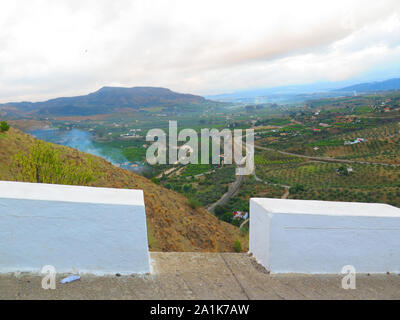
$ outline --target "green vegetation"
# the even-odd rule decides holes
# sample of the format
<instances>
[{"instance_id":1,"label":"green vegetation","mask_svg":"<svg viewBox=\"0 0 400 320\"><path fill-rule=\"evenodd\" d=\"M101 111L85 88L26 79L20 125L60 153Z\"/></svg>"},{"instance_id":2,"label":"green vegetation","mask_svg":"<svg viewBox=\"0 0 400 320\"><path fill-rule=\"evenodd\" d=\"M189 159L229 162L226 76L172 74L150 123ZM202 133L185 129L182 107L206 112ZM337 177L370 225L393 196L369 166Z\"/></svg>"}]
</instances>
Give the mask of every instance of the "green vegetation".
<instances>
[{"instance_id":1,"label":"green vegetation","mask_svg":"<svg viewBox=\"0 0 400 320\"><path fill-rule=\"evenodd\" d=\"M213 166L208 164L200 164L196 165L192 164L188 164L190 165L187 165L181 175L183 177L187 177L199 175L209 171L213 169Z\"/></svg>"},{"instance_id":2,"label":"green vegetation","mask_svg":"<svg viewBox=\"0 0 400 320\"><path fill-rule=\"evenodd\" d=\"M221 220L232 224L239 227L243 220L241 219L233 219L233 212L238 211L249 212L249 204L250 198L255 197L281 198L285 191L286 190L282 187L270 184L267 185L263 182L258 181L252 176L248 176L244 181L241 186L239 190L233 197L229 199L228 203L222 206L217 206L214 210L214 214ZM248 228L242 228L247 232L248 232Z\"/></svg>"},{"instance_id":3,"label":"green vegetation","mask_svg":"<svg viewBox=\"0 0 400 320\"><path fill-rule=\"evenodd\" d=\"M298 157L294 157L289 155L288 156L280 154L276 152L272 151L261 151L263 152L256 153L254 157L255 164L258 165L267 165L276 164L295 163L302 162L302 159Z\"/></svg>"},{"instance_id":4,"label":"green vegetation","mask_svg":"<svg viewBox=\"0 0 400 320\"><path fill-rule=\"evenodd\" d=\"M354 186L366 188L373 188L380 185L385 185L394 186L398 184L398 179L400 172L399 167L382 166L378 165L356 164L351 165L353 172L344 176L337 173L347 172L347 167L339 163L313 162L309 161L298 164L293 164L277 166L257 166L257 175L264 180L268 180L273 183L293 185L300 184L305 186L320 187L349 187Z\"/></svg>"},{"instance_id":5,"label":"green vegetation","mask_svg":"<svg viewBox=\"0 0 400 320\"><path fill-rule=\"evenodd\" d=\"M146 154L146 150L143 148L139 148L132 146L133 147L128 147L124 149L123 150L123 154L126 158L128 161L133 162L138 161L142 161Z\"/></svg>"},{"instance_id":6,"label":"green vegetation","mask_svg":"<svg viewBox=\"0 0 400 320\"><path fill-rule=\"evenodd\" d=\"M10 127L6 121L1 121L0 124L0 132L4 132L8 131Z\"/></svg>"},{"instance_id":7,"label":"green vegetation","mask_svg":"<svg viewBox=\"0 0 400 320\"><path fill-rule=\"evenodd\" d=\"M259 120L257 121L256 125L259 126L264 126L268 125L281 126L286 125L291 123L290 119L288 118L265 118L267 119Z\"/></svg>"},{"instance_id":8,"label":"green vegetation","mask_svg":"<svg viewBox=\"0 0 400 320\"><path fill-rule=\"evenodd\" d=\"M235 168L233 165L214 168L215 172L207 172L213 166L205 165L189 165L177 170L168 176L164 175L157 181L166 188L181 193L190 199L195 200L202 206L207 206L217 201L228 189L228 185L235 180ZM200 174L198 173L202 173L204 174L195 178L192 173ZM190 170L188 174L184 174L186 170ZM181 169L184 169L181 174L180 171ZM199 166L201 168L194 169Z\"/></svg>"},{"instance_id":9,"label":"green vegetation","mask_svg":"<svg viewBox=\"0 0 400 320\"><path fill-rule=\"evenodd\" d=\"M15 179L19 181L45 183L75 185L85 185L94 179L94 172L91 161L91 158L83 159L78 158L65 160L61 156L59 150L53 148L51 144L39 140L32 145L28 153L21 152L15 155L12 169Z\"/></svg>"},{"instance_id":10,"label":"green vegetation","mask_svg":"<svg viewBox=\"0 0 400 320\"><path fill-rule=\"evenodd\" d=\"M193 209L196 209L202 206L201 205L198 200L191 198L193 199L189 199L188 202L189 206Z\"/></svg>"},{"instance_id":11,"label":"green vegetation","mask_svg":"<svg viewBox=\"0 0 400 320\"><path fill-rule=\"evenodd\" d=\"M239 240L235 240L234 244L234 248L235 252L239 253L242 252L242 248L241 243Z\"/></svg>"},{"instance_id":12,"label":"green vegetation","mask_svg":"<svg viewBox=\"0 0 400 320\"><path fill-rule=\"evenodd\" d=\"M336 140L330 139L332 140L323 140L317 141L314 143L308 144L308 146L314 147L318 146L316 147L336 146L341 146L344 144L344 140Z\"/></svg>"}]
</instances>

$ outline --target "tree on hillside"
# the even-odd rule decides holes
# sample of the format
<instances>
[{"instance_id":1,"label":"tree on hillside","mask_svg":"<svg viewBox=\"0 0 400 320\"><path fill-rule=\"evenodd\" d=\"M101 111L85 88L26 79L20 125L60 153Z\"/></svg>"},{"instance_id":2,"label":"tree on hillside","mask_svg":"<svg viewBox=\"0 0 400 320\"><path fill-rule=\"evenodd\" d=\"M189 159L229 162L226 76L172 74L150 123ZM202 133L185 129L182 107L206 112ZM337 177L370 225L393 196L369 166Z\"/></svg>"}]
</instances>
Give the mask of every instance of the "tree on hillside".
<instances>
[{"instance_id":1,"label":"tree on hillside","mask_svg":"<svg viewBox=\"0 0 400 320\"><path fill-rule=\"evenodd\" d=\"M93 180L93 171L90 159L86 160L80 159L78 156L71 159L61 157L59 150L58 150L49 143L41 141L36 141L31 147L28 153L21 152L14 156L14 160L12 170L15 179L19 181L45 183L75 185L85 185Z\"/></svg>"},{"instance_id":2,"label":"tree on hillside","mask_svg":"<svg viewBox=\"0 0 400 320\"><path fill-rule=\"evenodd\" d=\"M6 121L1 121L0 124L0 132L4 132L8 131L10 127Z\"/></svg>"},{"instance_id":3,"label":"tree on hillside","mask_svg":"<svg viewBox=\"0 0 400 320\"><path fill-rule=\"evenodd\" d=\"M305 189L304 185L300 184L296 184L296 185L290 188L290 192L293 193L299 193L305 191Z\"/></svg>"},{"instance_id":4,"label":"tree on hillside","mask_svg":"<svg viewBox=\"0 0 400 320\"><path fill-rule=\"evenodd\" d=\"M341 175L348 176L349 174L348 169L347 171L347 167L343 166L341 166L336 170L339 175Z\"/></svg>"},{"instance_id":5,"label":"tree on hillside","mask_svg":"<svg viewBox=\"0 0 400 320\"><path fill-rule=\"evenodd\" d=\"M226 211L226 209L222 206L221 205L217 205L214 210L215 215L218 216L222 216Z\"/></svg>"}]
</instances>

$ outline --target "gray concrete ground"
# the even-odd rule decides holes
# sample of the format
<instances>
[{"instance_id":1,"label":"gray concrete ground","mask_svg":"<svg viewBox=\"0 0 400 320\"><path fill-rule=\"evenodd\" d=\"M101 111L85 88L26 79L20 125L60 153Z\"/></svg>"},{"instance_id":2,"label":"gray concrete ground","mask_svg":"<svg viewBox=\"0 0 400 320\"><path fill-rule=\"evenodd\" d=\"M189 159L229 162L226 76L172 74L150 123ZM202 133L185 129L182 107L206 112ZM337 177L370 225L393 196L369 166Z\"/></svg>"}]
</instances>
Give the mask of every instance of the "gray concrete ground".
<instances>
[{"instance_id":1,"label":"gray concrete ground","mask_svg":"<svg viewBox=\"0 0 400 320\"><path fill-rule=\"evenodd\" d=\"M0 299L179 299L320 299L400 299L400 276L396 274L382 275L358 275L356 279L356 290L345 290L341 288L341 275L270 275L247 254L227 253L150 253L154 269L152 275L113 276L101 277L90 275L82 275L81 280L66 284L60 284L59 280L66 275L57 275L57 286L55 290L45 290L41 288L41 276L32 274L6 274L0 275Z\"/></svg>"}]
</instances>

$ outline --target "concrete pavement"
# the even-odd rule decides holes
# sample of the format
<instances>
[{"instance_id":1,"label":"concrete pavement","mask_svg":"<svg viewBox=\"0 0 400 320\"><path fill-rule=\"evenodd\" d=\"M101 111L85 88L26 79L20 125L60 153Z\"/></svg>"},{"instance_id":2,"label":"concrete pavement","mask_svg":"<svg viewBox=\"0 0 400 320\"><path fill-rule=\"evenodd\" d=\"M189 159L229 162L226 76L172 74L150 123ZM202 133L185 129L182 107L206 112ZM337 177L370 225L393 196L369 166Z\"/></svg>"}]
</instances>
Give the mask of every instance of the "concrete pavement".
<instances>
[{"instance_id":1,"label":"concrete pavement","mask_svg":"<svg viewBox=\"0 0 400 320\"><path fill-rule=\"evenodd\" d=\"M82 275L81 280L66 284L58 283L65 275L57 275L57 286L55 290L45 290L41 288L42 275L32 274L6 274L0 275L0 299L179 299L329 299L400 299L400 276L396 274L372 275L357 275L355 290L345 290L341 288L342 275L271 275L252 258L248 254L232 253L161 253L151 252L153 268L152 274L146 275L119 276L108 276L102 277L90 275Z\"/></svg>"}]
</instances>

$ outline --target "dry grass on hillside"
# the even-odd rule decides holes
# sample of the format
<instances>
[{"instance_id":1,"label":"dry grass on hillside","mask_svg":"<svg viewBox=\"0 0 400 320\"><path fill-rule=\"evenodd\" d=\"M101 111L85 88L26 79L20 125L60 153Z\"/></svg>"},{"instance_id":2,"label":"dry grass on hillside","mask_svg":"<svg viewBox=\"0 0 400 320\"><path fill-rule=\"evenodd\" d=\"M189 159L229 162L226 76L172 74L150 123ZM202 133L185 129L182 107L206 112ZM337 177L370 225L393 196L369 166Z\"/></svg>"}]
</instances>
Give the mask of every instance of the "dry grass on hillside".
<instances>
[{"instance_id":1,"label":"dry grass on hillside","mask_svg":"<svg viewBox=\"0 0 400 320\"><path fill-rule=\"evenodd\" d=\"M58 145L52 145L61 151L62 157L78 160L91 158L92 168L96 178L87 185L98 187L127 188L144 190L147 219L149 246L151 251L196 251L227 252L232 251L235 240L240 240L244 251L248 250L248 235L240 231L237 227L219 220L203 208L194 209L189 206L186 198L181 195L157 185L145 178L115 166L101 158L77 151L71 148ZM14 155L21 151L27 152L36 139L11 127L9 131L0 135L0 180L16 180L10 169L12 165Z\"/></svg>"}]
</instances>

